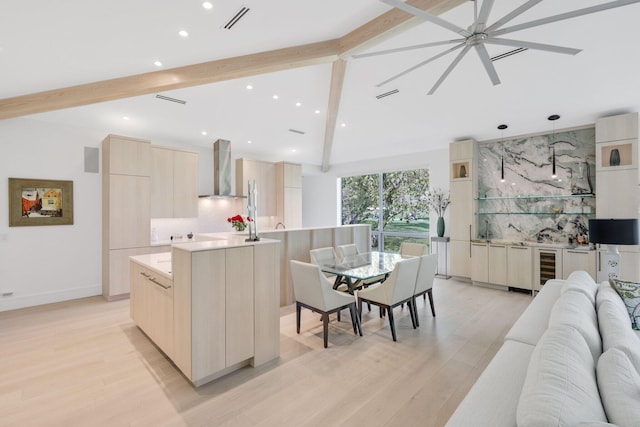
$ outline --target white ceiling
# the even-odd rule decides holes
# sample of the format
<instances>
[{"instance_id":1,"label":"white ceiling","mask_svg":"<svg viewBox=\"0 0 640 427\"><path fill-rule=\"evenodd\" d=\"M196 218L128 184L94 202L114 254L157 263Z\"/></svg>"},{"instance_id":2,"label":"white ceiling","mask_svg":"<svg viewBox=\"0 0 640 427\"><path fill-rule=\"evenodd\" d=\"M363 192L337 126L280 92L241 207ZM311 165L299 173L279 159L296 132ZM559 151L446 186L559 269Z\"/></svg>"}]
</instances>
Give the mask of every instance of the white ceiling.
<instances>
[{"instance_id":1,"label":"white ceiling","mask_svg":"<svg viewBox=\"0 0 640 427\"><path fill-rule=\"evenodd\" d=\"M556 129L591 124L598 116L640 110L640 59L636 42L640 37L640 4L636 4L510 34L510 38L584 49L576 57L529 50L494 63L503 84L493 87L474 52L470 52L433 96L425 95L456 54L447 56L380 88L374 85L445 49L439 47L348 61L331 160L332 164L445 148L450 141L472 137L480 141L499 138L498 123L510 125L504 137L551 130L547 115L561 114ZM200 0L123 0L7 1L0 1L0 99L9 97L157 70L152 61L159 60L169 68L337 38L391 9L377 0L334 0L312 1L290 0L213 0L214 10L203 10ZM321 165L331 64L324 64L162 93L188 102L184 105L166 102L149 95L28 116L33 119L98 129L106 132L207 147L217 138L231 139L234 148L248 156ZM454 34L426 22L376 46L373 50L458 38ZM606 2L601 0L544 1L513 22L523 22ZM466 28L473 19L473 2L469 2L441 16ZM496 0L490 23L525 2ZM231 31L220 27L243 5L252 9ZM507 47L487 46L491 56L511 50ZM378 100L374 96L397 88L400 93ZM186 29L190 35L186 40L178 36L179 29ZM290 132L289 128L306 132L302 135Z\"/></svg>"}]
</instances>

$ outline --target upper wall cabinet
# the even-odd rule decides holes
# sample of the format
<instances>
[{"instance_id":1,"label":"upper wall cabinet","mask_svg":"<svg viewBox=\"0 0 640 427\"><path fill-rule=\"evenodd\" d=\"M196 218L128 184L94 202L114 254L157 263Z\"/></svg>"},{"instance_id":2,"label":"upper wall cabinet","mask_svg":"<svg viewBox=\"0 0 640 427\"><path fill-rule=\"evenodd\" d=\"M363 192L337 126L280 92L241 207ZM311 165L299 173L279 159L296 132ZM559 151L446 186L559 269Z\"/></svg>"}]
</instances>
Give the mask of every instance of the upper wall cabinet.
<instances>
[{"instance_id":1,"label":"upper wall cabinet","mask_svg":"<svg viewBox=\"0 0 640 427\"><path fill-rule=\"evenodd\" d=\"M631 113L627 114L606 117L598 119L596 123L596 143L622 140L638 138L639 123L638 120L638 113Z\"/></svg>"},{"instance_id":2,"label":"upper wall cabinet","mask_svg":"<svg viewBox=\"0 0 640 427\"><path fill-rule=\"evenodd\" d=\"M151 218L175 218L198 217L198 153L172 149L165 147L151 146Z\"/></svg>"},{"instance_id":3,"label":"upper wall cabinet","mask_svg":"<svg viewBox=\"0 0 640 427\"><path fill-rule=\"evenodd\" d=\"M150 143L149 141L114 135L110 135L106 138L109 142L109 148L105 159L107 170L112 174L140 176L150 176Z\"/></svg>"},{"instance_id":4,"label":"upper wall cabinet","mask_svg":"<svg viewBox=\"0 0 640 427\"><path fill-rule=\"evenodd\" d=\"M257 210L258 216L273 216L277 215L276 176L276 165L273 163L242 158L236 159L236 194L243 196L247 196L248 191L247 184L255 180L257 189Z\"/></svg>"}]
</instances>

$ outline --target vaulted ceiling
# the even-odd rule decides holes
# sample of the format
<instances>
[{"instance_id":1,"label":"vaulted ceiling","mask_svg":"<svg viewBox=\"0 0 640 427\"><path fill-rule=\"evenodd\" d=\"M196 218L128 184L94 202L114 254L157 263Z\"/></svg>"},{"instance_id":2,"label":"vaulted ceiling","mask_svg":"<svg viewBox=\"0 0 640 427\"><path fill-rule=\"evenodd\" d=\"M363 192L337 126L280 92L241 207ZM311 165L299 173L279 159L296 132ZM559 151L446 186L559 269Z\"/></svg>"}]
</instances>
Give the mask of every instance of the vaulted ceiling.
<instances>
[{"instance_id":1,"label":"vaulted ceiling","mask_svg":"<svg viewBox=\"0 0 640 427\"><path fill-rule=\"evenodd\" d=\"M209 147L216 138L231 139L234 150L246 156L328 166L334 164L443 148L453 140L470 137L480 140L499 138L498 123L509 123L509 136L542 131L550 127L545 117L553 113L562 115L557 128L589 124L602 115L640 110L640 59L634 42L640 37L640 5L636 4L518 32L518 39L584 49L575 56L528 50L493 62L503 84L493 87L476 55L466 56L433 96L427 93L454 57L446 56L379 88L375 85L447 48L435 47L354 60L352 54L456 38L452 33L374 0L326 0L319 2L292 0L211 0L213 9L203 9L201 0L150 0L124 1L67 0L63 2L36 0L28 2L3 2L0 9L0 119L21 117L176 143ZM410 0L411 4L430 11L465 28L473 21L474 2L461 0ZM605 2L600 0L544 1L512 22L519 23ZM489 23L526 2L496 0ZM243 6L250 10L229 29L223 27ZM487 46L492 57L514 50L505 46ZM187 102L183 104L156 98L158 94ZM382 94L397 89L398 93L378 98ZM180 30L188 31L188 38L177 35Z\"/></svg>"}]
</instances>

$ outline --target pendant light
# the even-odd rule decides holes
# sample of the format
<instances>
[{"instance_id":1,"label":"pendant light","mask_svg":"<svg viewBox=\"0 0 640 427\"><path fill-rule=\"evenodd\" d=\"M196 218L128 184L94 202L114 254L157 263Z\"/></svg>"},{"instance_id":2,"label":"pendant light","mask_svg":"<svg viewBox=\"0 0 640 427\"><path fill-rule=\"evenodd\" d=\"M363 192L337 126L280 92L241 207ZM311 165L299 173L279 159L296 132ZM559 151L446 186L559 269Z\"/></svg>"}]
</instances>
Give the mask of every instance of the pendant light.
<instances>
[{"instance_id":1,"label":"pendant light","mask_svg":"<svg viewBox=\"0 0 640 427\"><path fill-rule=\"evenodd\" d=\"M501 182L505 182L504 158L504 130L508 128L507 124L502 124L498 126L498 129L501 130L501 142L502 146L501 159Z\"/></svg>"},{"instance_id":2,"label":"pendant light","mask_svg":"<svg viewBox=\"0 0 640 427\"><path fill-rule=\"evenodd\" d=\"M559 119L561 117L560 116L556 114L548 116L548 120L553 122L552 144L552 173L551 177L555 179L556 177L557 179L556 168L555 143L555 121Z\"/></svg>"}]
</instances>

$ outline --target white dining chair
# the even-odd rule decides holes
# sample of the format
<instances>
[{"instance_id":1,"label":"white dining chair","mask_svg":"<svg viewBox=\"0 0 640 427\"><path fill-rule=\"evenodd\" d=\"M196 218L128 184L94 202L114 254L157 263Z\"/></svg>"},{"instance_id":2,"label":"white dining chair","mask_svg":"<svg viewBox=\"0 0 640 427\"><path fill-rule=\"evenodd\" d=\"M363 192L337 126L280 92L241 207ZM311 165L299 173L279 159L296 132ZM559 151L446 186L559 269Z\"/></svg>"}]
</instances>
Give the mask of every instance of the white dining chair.
<instances>
[{"instance_id":1,"label":"white dining chair","mask_svg":"<svg viewBox=\"0 0 640 427\"><path fill-rule=\"evenodd\" d=\"M362 303L365 302L379 306L383 310L387 313L391 330L393 341L397 341L393 312L393 308L401 304L405 303L409 306L412 323L414 329L417 327L413 305L413 296L420 262L420 258L410 258L396 263L390 276L383 282L361 290L357 292L358 302L358 313L362 313Z\"/></svg>"},{"instance_id":2,"label":"white dining chair","mask_svg":"<svg viewBox=\"0 0 640 427\"><path fill-rule=\"evenodd\" d=\"M435 317L435 312L433 300L432 290L438 262L438 254L420 256L420 265L416 280L413 301L413 308L417 326L419 326L419 322L416 309L416 303L415 299L421 295L426 298L428 294L432 316Z\"/></svg>"},{"instance_id":3,"label":"white dining chair","mask_svg":"<svg viewBox=\"0 0 640 427\"><path fill-rule=\"evenodd\" d=\"M324 247L310 250L310 259L312 264L320 266L327 265L335 264L339 261L336 253L333 247ZM345 284L339 284L336 289L342 291L347 291L349 287ZM323 273L326 277L335 279L337 275L329 273Z\"/></svg>"},{"instance_id":4,"label":"white dining chair","mask_svg":"<svg viewBox=\"0 0 640 427\"><path fill-rule=\"evenodd\" d=\"M324 347L327 348L328 344L328 332L329 314L348 308L350 311L354 334L362 335L360 320L357 310L355 296L332 289L332 282L323 275L319 266L294 260L290 260L290 264L296 303L296 319L297 333L300 334L301 314L301 308L304 307L314 312L321 314L323 323Z\"/></svg>"},{"instance_id":5,"label":"white dining chair","mask_svg":"<svg viewBox=\"0 0 640 427\"><path fill-rule=\"evenodd\" d=\"M350 256L357 255L360 253L359 252L356 245L354 244L345 244L347 245L342 245L336 246L335 250L338 258L339 260L343 260L344 258Z\"/></svg>"},{"instance_id":6,"label":"white dining chair","mask_svg":"<svg viewBox=\"0 0 640 427\"><path fill-rule=\"evenodd\" d=\"M402 242L400 246L399 253L404 256L422 256L427 254L427 245L419 243L406 242Z\"/></svg>"}]
</instances>

